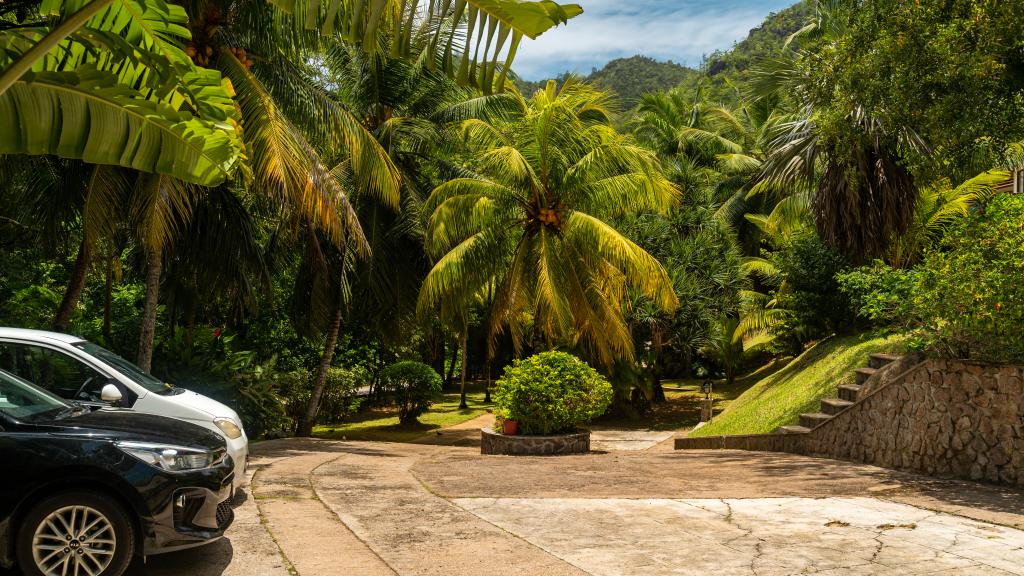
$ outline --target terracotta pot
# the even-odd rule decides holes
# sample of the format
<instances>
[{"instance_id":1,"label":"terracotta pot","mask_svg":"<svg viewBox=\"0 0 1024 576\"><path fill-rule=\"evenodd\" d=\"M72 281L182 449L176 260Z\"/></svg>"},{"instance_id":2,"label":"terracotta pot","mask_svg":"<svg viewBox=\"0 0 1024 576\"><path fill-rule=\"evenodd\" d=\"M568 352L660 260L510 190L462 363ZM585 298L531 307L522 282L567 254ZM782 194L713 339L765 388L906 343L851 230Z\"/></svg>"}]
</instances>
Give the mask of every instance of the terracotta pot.
<instances>
[{"instance_id":1,"label":"terracotta pot","mask_svg":"<svg viewBox=\"0 0 1024 576\"><path fill-rule=\"evenodd\" d=\"M518 422L515 420L504 420L503 423L502 434L512 436L518 434Z\"/></svg>"}]
</instances>

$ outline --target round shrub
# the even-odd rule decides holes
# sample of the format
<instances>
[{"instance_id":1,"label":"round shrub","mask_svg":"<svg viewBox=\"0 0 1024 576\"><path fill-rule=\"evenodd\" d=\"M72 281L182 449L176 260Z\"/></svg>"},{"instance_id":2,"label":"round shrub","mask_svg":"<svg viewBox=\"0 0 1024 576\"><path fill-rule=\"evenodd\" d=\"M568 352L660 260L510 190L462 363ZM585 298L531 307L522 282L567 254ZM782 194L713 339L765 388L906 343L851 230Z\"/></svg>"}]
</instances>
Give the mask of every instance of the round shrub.
<instances>
[{"instance_id":1,"label":"round shrub","mask_svg":"<svg viewBox=\"0 0 1024 576\"><path fill-rule=\"evenodd\" d=\"M417 422L417 418L428 409L434 396L441 391L442 385L440 376L428 365L414 361L401 361L387 367L382 374L382 380L387 390L393 394L394 400L399 409L399 419L402 424L412 424Z\"/></svg>"},{"instance_id":2,"label":"round shrub","mask_svg":"<svg viewBox=\"0 0 1024 576\"><path fill-rule=\"evenodd\" d=\"M988 206L951 226L938 246L926 253L924 261L918 268L914 304L931 336L933 347L945 355L986 361L1024 363L1024 230L1024 196L1003 194L996 197Z\"/></svg>"},{"instance_id":3,"label":"round shrub","mask_svg":"<svg viewBox=\"0 0 1024 576\"><path fill-rule=\"evenodd\" d=\"M581 360L567 353L554 351L538 354L524 360L518 360L506 369L501 379L496 382L493 393L495 412L499 420L518 420L520 433L527 435L545 435L569 432L603 414L611 402L613 393L611 384L594 369Z\"/></svg>"}]
</instances>

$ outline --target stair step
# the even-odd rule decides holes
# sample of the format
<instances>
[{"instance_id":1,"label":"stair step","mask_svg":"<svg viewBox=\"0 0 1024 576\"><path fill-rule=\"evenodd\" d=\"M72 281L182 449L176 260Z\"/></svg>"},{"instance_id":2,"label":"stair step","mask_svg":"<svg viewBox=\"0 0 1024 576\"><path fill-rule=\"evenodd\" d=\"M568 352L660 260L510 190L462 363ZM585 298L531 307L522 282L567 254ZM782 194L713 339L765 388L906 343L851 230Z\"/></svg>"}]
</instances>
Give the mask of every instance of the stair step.
<instances>
[{"instance_id":1,"label":"stair step","mask_svg":"<svg viewBox=\"0 0 1024 576\"><path fill-rule=\"evenodd\" d=\"M873 368L859 368L855 370L856 378L856 383L861 386L865 381L877 372L877 369Z\"/></svg>"},{"instance_id":2,"label":"stair step","mask_svg":"<svg viewBox=\"0 0 1024 576\"><path fill-rule=\"evenodd\" d=\"M892 354L878 353L870 354L869 363L869 368L879 369L899 359L901 356Z\"/></svg>"},{"instance_id":3,"label":"stair step","mask_svg":"<svg viewBox=\"0 0 1024 576\"><path fill-rule=\"evenodd\" d=\"M799 418L799 425L811 429L831 419L831 415L822 413L809 413L801 414Z\"/></svg>"},{"instance_id":4,"label":"stair step","mask_svg":"<svg viewBox=\"0 0 1024 576\"><path fill-rule=\"evenodd\" d=\"M825 399L821 400L821 412L830 415L835 415L852 405L855 402L836 398L834 399Z\"/></svg>"},{"instance_id":5,"label":"stair step","mask_svg":"<svg viewBox=\"0 0 1024 576\"><path fill-rule=\"evenodd\" d=\"M858 385L848 384L846 385L842 385L838 387L838 394L840 399L851 402L856 402L861 387Z\"/></svg>"},{"instance_id":6,"label":"stair step","mask_svg":"<svg viewBox=\"0 0 1024 576\"><path fill-rule=\"evenodd\" d=\"M781 434L797 434L810 432L809 428L803 426L791 425L781 426L777 428L776 433Z\"/></svg>"}]
</instances>

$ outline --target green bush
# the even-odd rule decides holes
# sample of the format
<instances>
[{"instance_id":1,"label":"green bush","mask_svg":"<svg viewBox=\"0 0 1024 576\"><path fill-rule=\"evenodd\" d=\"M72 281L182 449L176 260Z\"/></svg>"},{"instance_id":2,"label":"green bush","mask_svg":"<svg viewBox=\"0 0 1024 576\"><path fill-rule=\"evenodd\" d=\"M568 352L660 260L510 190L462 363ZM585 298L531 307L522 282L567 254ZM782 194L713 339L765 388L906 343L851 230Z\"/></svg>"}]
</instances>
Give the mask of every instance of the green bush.
<instances>
[{"instance_id":1,"label":"green bush","mask_svg":"<svg viewBox=\"0 0 1024 576\"><path fill-rule=\"evenodd\" d=\"M192 341L182 332L163 343L160 355L155 357L153 374L164 380L218 400L237 411L250 438L254 439L289 428L291 424L287 410L289 406L284 399L292 397L281 393L279 374L275 372L273 360L258 364L252 351L233 349L234 336L215 336L213 329L204 328L195 331Z\"/></svg>"},{"instance_id":2,"label":"green bush","mask_svg":"<svg viewBox=\"0 0 1024 576\"><path fill-rule=\"evenodd\" d=\"M278 392L284 400L287 414L291 421L293 430L295 425L303 418L310 398L312 383L312 373L308 370L301 368L277 374L274 379Z\"/></svg>"},{"instance_id":3,"label":"green bush","mask_svg":"<svg viewBox=\"0 0 1024 576\"><path fill-rule=\"evenodd\" d=\"M441 377L429 366L420 362L412 361L401 361L387 367L382 373L382 380L387 390L392 393L395 402L399 409L399 421L403 424L412 424L417 422L417 418L428 409L434 396L441 392L442 384Z\"/></svg>"},{"instance_id":4,"label":"green bush","mask_svg":"<svg viewBox=\"0 0 1024 576\"><path fill-rule=\"evenodd\" d=\"M528 435L545 435L569 432L603 414L612 401L613 393L611 384L594 369L581 360L567 353L553 351L535 355L525 360L518 360L506 369L502 377L495 384L493 395L496 416L501 420L518 420L520 433Z\"/></svg>"},{"instance_id":5,"label":"green bush","mask_svg":"<svg viewBox=\"0 0 1024 576\"><path fill-rule=\"evenodd\" d=\"M791 312L784 328L780 330L784 337L799 343L824 337L848 327L854 314L849 300L838 288L836 276L849 268L844 258L826 244L815 234L801 234L770 256L784 276L788 289L778 294L778 307Z\"/></svg>"},{"instance_id":6,"label":"green bush","mask_svg":"<svg viewBox=\"0 0 1024 576\"><path fill-rule=\"evenodd\" d=\"M911 318L913 307L913 294L915 282L915 273L909 270L895 269L881 262L877 262L871 266L860 267L847 273L837 275L836 279L840 290L849 298L858 317L870 321L874 326L886 327L905 323Z\"/></svg>"},{"instance_id":7,"label":"green bush","mask_svg":"<svg viewBox=\"0 0 1024 576\"><path fill-rule=\"evenodd\" d=\"M324 394L322 398L318 420L325 423L340 422L346 417L352 414L358 409L360 402L356 395L356 391L361 387L369 384L370 378L366 370L360 367L333 367L328 370Z\"/></svg>"},{"instance_id":8,"label":"green bush","mask_svg":"<svg viewBox=\"0 0 1024 576\"><path fill-rule=\"evenodd\" d=\"M946 355L995 362L1024 362L1024 235L1024 197L1004 194L997 197L984 209L952 225L938 245L927 252L918 272L914 302L917 313L922 317L933 348Z\"/></svg>"}]
</instances>

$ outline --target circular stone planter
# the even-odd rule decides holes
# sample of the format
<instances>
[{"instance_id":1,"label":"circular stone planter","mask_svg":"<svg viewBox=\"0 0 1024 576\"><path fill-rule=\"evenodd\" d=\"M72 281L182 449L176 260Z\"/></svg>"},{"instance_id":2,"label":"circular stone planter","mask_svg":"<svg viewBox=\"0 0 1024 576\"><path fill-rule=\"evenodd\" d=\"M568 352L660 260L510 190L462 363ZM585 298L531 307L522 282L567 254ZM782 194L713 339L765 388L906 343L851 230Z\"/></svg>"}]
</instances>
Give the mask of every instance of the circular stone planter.
<instances>
[{"instance_id":1,"label":"circular stone planter","mask_svg":"<svg viewBox=\"0 0 1024 576\"><path fill-rule=\"evenodd\" d=\"M582 454L590 451L590 431L584 431L568 434L549 436L508 436L497 432L490 428L482 428L481 433L481 454L490 455L549 455Z\"/></svg>"}]
</instances>

